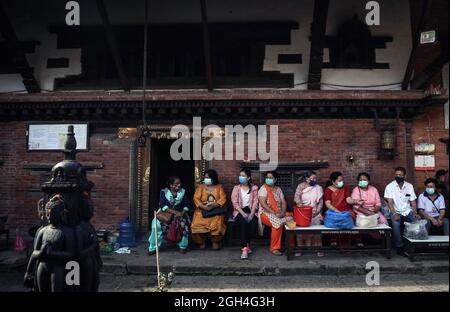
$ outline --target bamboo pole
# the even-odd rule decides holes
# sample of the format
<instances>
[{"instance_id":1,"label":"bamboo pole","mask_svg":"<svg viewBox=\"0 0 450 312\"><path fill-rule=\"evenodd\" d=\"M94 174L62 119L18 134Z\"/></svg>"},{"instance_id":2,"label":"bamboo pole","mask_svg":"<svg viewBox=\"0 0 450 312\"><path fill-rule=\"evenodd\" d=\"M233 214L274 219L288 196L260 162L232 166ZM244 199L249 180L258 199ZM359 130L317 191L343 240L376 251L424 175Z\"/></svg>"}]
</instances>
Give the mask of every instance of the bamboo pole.
<instances>
[{"instance_id":1,"label":"bamboo pole","mask_svg":"<svg viewBox=\"0 0 450 312\"><path fill-rule=\"evenodd\" d=\"M156 252L156 257L157 273L157 277L158 287L160 290L161 285L160 284L160 268L159 253L158 234L157 219L156 217L157 213L155 210L154 212L155 228L154 226L155 234Z\"/></svg>"}]
</instances>

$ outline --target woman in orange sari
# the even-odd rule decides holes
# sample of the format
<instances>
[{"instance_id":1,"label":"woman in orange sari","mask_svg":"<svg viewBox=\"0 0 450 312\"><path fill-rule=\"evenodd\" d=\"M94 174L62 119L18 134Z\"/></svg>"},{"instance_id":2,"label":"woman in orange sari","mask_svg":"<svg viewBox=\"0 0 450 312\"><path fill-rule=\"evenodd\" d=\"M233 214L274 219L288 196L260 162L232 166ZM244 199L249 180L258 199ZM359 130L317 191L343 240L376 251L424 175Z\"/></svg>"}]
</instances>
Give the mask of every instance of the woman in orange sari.
<instances>
[{"instance_id":1,"label":"woman in orange sari","mask_svg":"<svg viewBox=\"0 0 450 312\"><path fill-rule=\"evenodd\" d=\"M260 209L259 210L259 233L262 235L264 225L271 228L271 234L270 249L271 253L278 256L282 255L281 249L281 245L283 230L283 226L290 220L292 220L292 214L286 212L286 202L281 187L275 186L278 176L275 171L266 172L265 183L258 192L258 197Z\"/></svg>"},{"instance_id":2,"label":"woman in orange sari","mask_svg":"<svg viewBox=\"0 0 450 312\"><path fill-rule=\"evenodd\" d=\"M219 183L217 171L213 170L206 170L204 178L204 183L198 186L195 192L194 197L195 210L191 227L191 237L194 242L200 245L200 249L205 249L205 243L207 238L210 237L214 250L219 250L222 238L226 231L226 226L224 221L225 217L225 213L226 195L223 188Z\"/></svg>"}]
</instances>

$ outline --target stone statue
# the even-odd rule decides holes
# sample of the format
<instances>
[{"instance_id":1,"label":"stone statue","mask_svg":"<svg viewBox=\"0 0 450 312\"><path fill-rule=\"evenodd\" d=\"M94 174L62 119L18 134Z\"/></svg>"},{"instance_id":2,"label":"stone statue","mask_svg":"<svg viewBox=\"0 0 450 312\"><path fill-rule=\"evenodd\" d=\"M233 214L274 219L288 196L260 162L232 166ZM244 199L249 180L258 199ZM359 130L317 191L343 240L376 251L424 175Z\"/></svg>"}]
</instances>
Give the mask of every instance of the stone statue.
<instances>
[{"instance_id":1,"label":"stone statue","mask_svg":"<svg viewBox=\"0 0 450 312\"><path fill-rule=\"evenodd\" d=\"M24 285L38 292L83 291L90 292L98 291L100 281L99 272L102 264L96 232L90 221L93 216L93 204L90 198L90 192L94 184L87 180L86 171L75 159L76 151L76 141L74 135L73 126L69 126L64 151L64 160L53 166L50 180L42 184L42 188L46 195L39 205L38 212L43 225L36 232L33 252L30 257L24 279ZM70 268L66 269L67 262L76 261L79 269L76 277L71 283L67 283L66 278ZM46 199L45 212L43 208Z\"/></svg>"},{"instance_id":2,"label":"stone statue","mask_svg":"<svg viewBox=\"0 0 450 312\"><path fill-rule=\"evenodd\" d=\"M88 194L85 192L81 207L81 221L76 229L77 240L78 244L77 248L78 256L80 262L81 274L81 291L90 292L94 292L98 291L99 281L99 272L102 265L102 261L100 257L99 246L95 229L90 222L93 215L93 206L92 201L88 198Z\"/></svg>"},{"instance_id":3,"label":"stone statue","mask_svg":"<svg viewBox=\"0 0 450 312\"><path fill-rule=\"evenodd\" d=\"M27 267L24 279L24 283L25 287L37 289L36 280L36 273L38 264L39 264L36 257L30 257ZM37 209L39 218L41 221L41 226L37 230L34 237L37 237L42 229L47 225L47 221L44 203L44 198L41 198L37 204ZM34 242L34 250L36 250L36 245L37 239Z\"/></svg>"},{"instance_id":4,"label":"stone statue","mask_svg":"<svg viewBox=\"0 0 450 312\"><path fill-rule=\"evenodd\" d=\"M54 195L46 205L46 214L49 224L40 230L35 239L35 249L32 254L31 257L39 261L36 274L37 288L38 292L61 292L66 290L66 272L65 267L67 262L75 259L75 239L73 229L64 224L65 204L60 195Z\"/></svg>"}]
</instances>

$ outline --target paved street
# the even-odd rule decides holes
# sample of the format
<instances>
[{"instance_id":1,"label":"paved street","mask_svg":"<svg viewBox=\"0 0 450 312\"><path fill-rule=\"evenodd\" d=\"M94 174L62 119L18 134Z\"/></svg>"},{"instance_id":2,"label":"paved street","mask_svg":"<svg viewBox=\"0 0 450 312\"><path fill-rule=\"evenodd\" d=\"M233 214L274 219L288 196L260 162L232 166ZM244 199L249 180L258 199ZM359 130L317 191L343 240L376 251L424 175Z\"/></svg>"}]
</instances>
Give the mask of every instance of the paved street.
<instances>
[{"instance_id":1,"label":"paved street","mask_svg":"<svg viewBox=\"0 0 450 312\"><path fill-rule=\"evenodd\" d=\"M434 273L432 274L390 274L382 275L380 279L380 286L366 286L364 275L345 275L341 276L331 275L274 276L176 276L169 291L190 292L239 291L308 291L315 292L352 291L356 292L369 291L394 292L422 292L449 291L449 273ZM139 275L122 275L102 274L100 291L109 292L121 291L125 292L136 291L154 291L156 283L155 276ZM28 291L22 287L22 274L15 272L11 273L0 273L0 291Z\"/></svg>"}]
</instances>

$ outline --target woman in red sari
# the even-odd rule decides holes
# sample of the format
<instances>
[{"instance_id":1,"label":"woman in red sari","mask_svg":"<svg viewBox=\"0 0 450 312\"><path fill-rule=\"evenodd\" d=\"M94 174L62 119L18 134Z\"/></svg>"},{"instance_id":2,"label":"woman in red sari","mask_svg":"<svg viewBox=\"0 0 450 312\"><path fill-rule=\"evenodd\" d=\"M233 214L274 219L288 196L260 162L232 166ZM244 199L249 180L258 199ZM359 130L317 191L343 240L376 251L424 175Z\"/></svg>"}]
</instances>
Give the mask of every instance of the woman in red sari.
<instances>
[{"instance_id":1,"label":"woman in red sari","mask_svg":"<svg viewBox=\"0 0 450 312\"><path fill-rule=\"evenodd\" d=\"M324 192L324 202L327 209L333 210L337 212L353 212L352 205L362 205L364 201L351 198L350 190L349 190L348 186L344 185L344 181L343 174L337 171L331 174L326 188ZM351 234L344 234L336 236L334 234L332 237L332 245L336 245L339 238L339 244L341 247L346 245L350 245L351 239ZM354 219L357 216L353 216Z\"/></svg>"}]
</instances>

